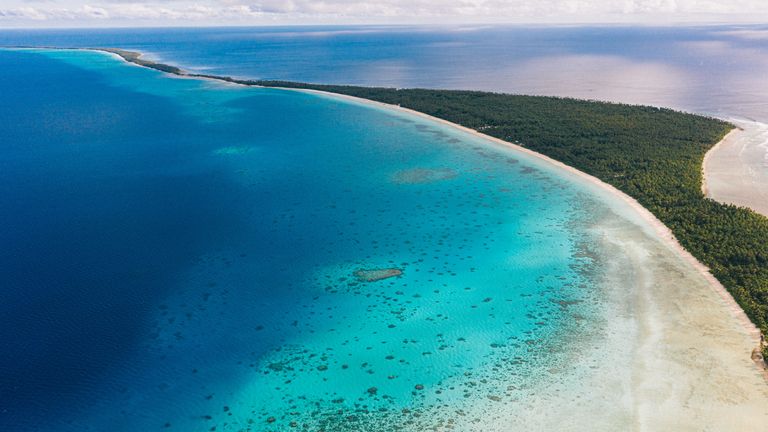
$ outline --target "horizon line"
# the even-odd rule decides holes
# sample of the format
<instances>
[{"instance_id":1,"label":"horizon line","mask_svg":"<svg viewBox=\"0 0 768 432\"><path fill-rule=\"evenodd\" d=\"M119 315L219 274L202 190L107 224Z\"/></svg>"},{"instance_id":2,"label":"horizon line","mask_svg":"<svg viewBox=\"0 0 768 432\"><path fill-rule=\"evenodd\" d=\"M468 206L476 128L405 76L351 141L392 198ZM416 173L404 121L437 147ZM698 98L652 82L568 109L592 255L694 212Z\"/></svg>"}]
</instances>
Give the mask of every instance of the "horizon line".
<instances>
[{"instance_id":1,"label":"horizon line","mask_svg":"<svg viewBox=\"0 0 768 432\"><path fill-rule=\"evenodd\" d=\"M660 22L638 21L573 21L551 22L495 22L467 21L465 22L433 23L373 23L369 22L351 23L281 23L237 24L184 24L178 25L170 23L166 24L141 24L89 25L16 26L0 28L0 32L19 30L99 30L122 29L192 29L239 28L322 27L327 28L332 27L347 28L351 27L382 28L440 28L452 28L464 26L501 27L651 27L666 28L679 26L686 27L704 26L708 27L725 26L763 26L768 27L768 23L761 21L748 22L742 21L668 21Z\"/></svg>"}]
</instances>

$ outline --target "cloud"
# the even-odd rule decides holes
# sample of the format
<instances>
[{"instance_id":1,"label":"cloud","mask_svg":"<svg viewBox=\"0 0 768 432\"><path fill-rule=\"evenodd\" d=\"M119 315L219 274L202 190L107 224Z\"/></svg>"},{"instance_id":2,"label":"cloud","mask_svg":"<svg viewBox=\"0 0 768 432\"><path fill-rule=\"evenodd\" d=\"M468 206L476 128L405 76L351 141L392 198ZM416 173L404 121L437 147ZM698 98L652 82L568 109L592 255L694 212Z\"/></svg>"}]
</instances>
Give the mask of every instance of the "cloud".
<instances>
[{"instance_id":1,"label":"cloud","mask_svg":"<svg viewBox=\"0 0 768 432\"><path fill-rule=\"evenodd\" d=\"M110 16L109 12L105 9L100 7L95 7L87 5L84 5L82 9L83 14L87 16L92 18L103 19L108 19Z\"/></svg>"},{"instance_id":2,"label":"cloud","mask_svg":"<svg viewBox=\"0 0 768 432\"><path fill-rule=\"evenodd\" d=\"M20 7L4 10L0 9L0 16L10 19L16 19L39 20L44 20L49 19L50 15L44 11L39 10L33 7Z\"/></svg>"},{"instance_id":3,"label":"cloud","mask_svg":"<svg viewBox=\"0 0 768 432\"><path fill-rule=\"evenodd\" d=\"M0 22L43 21L81 23L110 21L127 23L136 22L183 24L208 23L258 24L273 21L304 23L345 22L473 22L596 22L674 20L682 21L709 20L714 19L742 21L745 17L752 20L768 20L768 1L762 0L147 0L6 0L0 10Z\"/></svg>"}]
</instances>

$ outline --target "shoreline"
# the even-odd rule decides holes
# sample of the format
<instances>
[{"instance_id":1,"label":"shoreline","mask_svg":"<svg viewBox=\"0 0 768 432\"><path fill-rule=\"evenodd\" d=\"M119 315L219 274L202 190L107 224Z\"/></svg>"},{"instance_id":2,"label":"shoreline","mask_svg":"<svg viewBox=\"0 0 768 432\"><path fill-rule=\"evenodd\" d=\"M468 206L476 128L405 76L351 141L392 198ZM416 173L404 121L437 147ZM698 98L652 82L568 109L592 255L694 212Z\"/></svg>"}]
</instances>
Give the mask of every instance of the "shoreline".
<instances>
[{"instance_id":1,"label":"shoreline","mask_svg":"<svg viewBox=\"0 0 768 432\"><path fill-rule=\"evenodd\" d=\"M714 199L711 195L709 190L708 183L709 182L707 174L707 167L714 152L715 152L725 143L738 138L739 135L743 134L744 130L742 127L735 127L719 141L706 152L702 161L701 171L702 179L701 190L703 195L707 198Z\"/></svg>"},{"instance_id":2,"label":"shoreline","mask_svg":"<svg viewBox=\"0 0 768 432\"><path fill-rule=\"evenodd\" d=\"M766 156L763 149L768 141L768 125L757 121L737 119L729 119L737 127L738 133L726 137L706 153L702 170L703 181L702 190L706 197L721 203L747 208L758 214L768 217L768 192L765 188L766 173L765 168Z\"/></svg>"},{"instance_id":3,"label":"shoreline","mask_svg":"<svg viewBox=\"0 0 768 432\"><path fill-rule=\"evenodd\" d=\"M708 283L724 302L726 307L737 322L752 340L754 349L752 358L765 379L768 380L768 371L765 366L757 363L754 354L760 351L761 345L760 330L755 326L725 287L712 275L708 267L701 263L680 244L670 229L635 199L611 185L593 176L547 156L522 146L487 135L467 127L417 111L399 106L347 95L320 90L302 88L261 85L257 81L237 79L223 76L189 73L177 67L165 64L141 60L142 53L133 51L104 48L71 48L75 50L96 51L111 54L130 64L157 70L173 76L215 81L219 83L304 92L399 112L431 121L520 152L568 173L622 201L638 215L659 238L661 242L676 252L679 257L693 267ZM733 129L719 142L706 153L702 165L702 190L705 194L706 180L704 169L709 154L738 129ZM18 47L34 49L67 49L65 48L25 47Z\"/></svg>"}]
</instances>

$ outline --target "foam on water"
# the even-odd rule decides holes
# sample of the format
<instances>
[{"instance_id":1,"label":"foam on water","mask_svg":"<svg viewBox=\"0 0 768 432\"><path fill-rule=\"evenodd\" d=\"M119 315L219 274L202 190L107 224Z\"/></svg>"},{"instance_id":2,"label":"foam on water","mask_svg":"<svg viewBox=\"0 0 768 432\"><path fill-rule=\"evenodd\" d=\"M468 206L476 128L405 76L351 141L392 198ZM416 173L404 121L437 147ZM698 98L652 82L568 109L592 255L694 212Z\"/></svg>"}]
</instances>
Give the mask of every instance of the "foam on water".
<instances>
[{"instance_id":1,"label":"foam on water","mask_svg":"<svg viewBox=\"0 0 768 432\"><path fill-rule=\"evenodd\" d=\"M586 227L608 206L592 190L537 160L433 122L392 111L299 92L227 86L205 81L172 78L158 72L131 66L101 52L41 51L0 51L0 63L14 78L0 82L17 90L2 102L5 113L21 107L43 120L38 129L7 123L0 130L0 142L17 142L0 163L17 168L0 175L17 192L1 201L6 247L2 256L9 292L26 292L24 301L9 296L3 304L13 326L3 330L2 341L31 338L31 345L16 343L16 357L0 376L0 390L9 407L0 419L6 429L75 430L285 430L292 427L314 430L420 430L476 422L466 414L479 403L516 403L563 372L579 347L600 336L605 323L598 242ZM50 224L69 246L49 250L82 265L55 266L47 277L20 271L39 261L50 244L28 232L29 224ZM137 306L119 319L132 336L121 339L71 344L80 328L105 326L106 311L121 309L126 302ZM36 303L58 289L77 306L60 305L63 318L37 308L32 316L19 304ZM63 368L37 344L30 319L38 332L58 331L52 353L68 351L69 367ZM55 92L60 85L89 96L82 102ZM36 367L51 370L26 376L23 363L34 358ZM90 126L82 119L108 107L99 122ZM39 201L32 204L15 197L34 193ZM94 295L93 280L107 282ZM33 222L20 216L27 211L37 215ZM49 202L57 211L41 212Z\"/></svg>"}]
</instances>

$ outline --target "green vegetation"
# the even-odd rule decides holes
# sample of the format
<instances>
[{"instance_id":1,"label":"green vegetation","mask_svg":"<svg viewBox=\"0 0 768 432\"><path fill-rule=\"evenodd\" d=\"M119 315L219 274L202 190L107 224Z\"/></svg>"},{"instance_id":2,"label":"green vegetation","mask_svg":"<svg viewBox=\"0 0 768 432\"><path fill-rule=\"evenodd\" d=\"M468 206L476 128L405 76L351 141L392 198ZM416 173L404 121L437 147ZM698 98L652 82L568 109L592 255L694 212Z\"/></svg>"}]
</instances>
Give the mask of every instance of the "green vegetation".
<instances>
[{"instance_id":1,"label":"green vegetation","mask_svg":"<svg viewBox=\"0 0 768 432\"><path fill-rule=\"evenodd\" d=\"M559 98L524 96L468 91L375 88L310 84L278 81L254 81L207 76L241 84L321 90L402 106L464 126L544 154L599 178L635 198L671 229L681 244L712 271L713 275L728 289L750 318L764 333L768 335L768 219L747 209L721 204L704 197L701 191L701 170L704 154L734 126L719 120L665 109ZM763 353L768 359L768 348Z\"/></svg>"},{"instance_id":2,"label":"green vegetation","mask_svg":"<svg viewBox=\"0 0 768 432\"><path fill-rule=\"evenodd\" d=\"M104 48L98 50L115 54L121 57L125 60L132 63L169 73L179 75L185 75L181 69L175 66L155 62L141 59L142 54L138 52L125 50L114 48Z\"/></svg>"}]
</instances>

